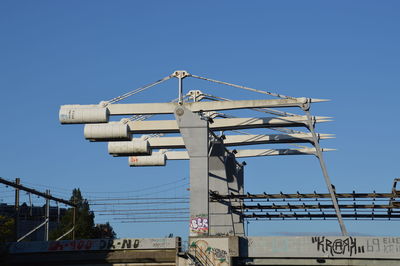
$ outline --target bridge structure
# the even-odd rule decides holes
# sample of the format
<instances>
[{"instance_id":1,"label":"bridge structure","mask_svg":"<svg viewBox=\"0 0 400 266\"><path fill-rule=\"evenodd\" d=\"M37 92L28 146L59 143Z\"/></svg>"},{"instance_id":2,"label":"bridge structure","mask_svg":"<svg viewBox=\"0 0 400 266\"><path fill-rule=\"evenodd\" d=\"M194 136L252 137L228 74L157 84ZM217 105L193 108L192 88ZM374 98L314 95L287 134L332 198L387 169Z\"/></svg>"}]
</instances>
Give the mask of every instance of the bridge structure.
<instances>
[{"instance_id":1,"label":"bridge structure","mask_svg":"<svg viewBox=\"0 0 400 266\"><path fill-rule=\"evenodd\" d=\"M311 115L311 105L327 101L322 99L292 97L198 76L184 71L176 71L167 77L99 104L85 105L62 105L58 116L62 124L84 124L84 137L93 142L108 142L108 153L115 157L127 157L129 167L152 166L165 166L168 160L189 160L190 182L189 250L184 253L179 246L170 246L176 253L175 265L322 265L388 265L398 265L400 258L400 237L359 237L349 236L343 219L400 220L400 194L396 186L399 179L395 179L391 193L337 193L331 182L322 153L333 150L320 147L320 140L333 138L332 134L316 133L316 124L331 121L330 117ZM254 194L244 191L244 162L239 162L238 158L277 156L314 155L319 163L328 193L299 193ZM337 219L342 236L284 237L246 237L244 225L246 220L305 219ZM233 100L205 93L199 90L184 91L183 82L187 78L193 78L260 93L269 99ZM151 103L119 103L120 101L173 78L178 80L177 98L171 102ZM277 149L242 149L243 145L253 147L268 144L280 144L288 147ZM275 134L258 134L243 132L248 129L271 129ZM253 113L257 115L245 117L231 115L232 110L244 110L241 114ZM154 115L169 115L173 120L154 120ZM111 120L117 116L125 116L119 120ZM137 261L133 265L144 265Z\"/></svg>"},{"instance_id":2,"label":"bridge structure","mask_svg":"<svg viewBox=\"0 0 400 266\"><path fill-rule=\"evenodd\" d=\"M314 130L317 123L329 121L328 117L311 116L310 109L312 104L327 101L321 99L297 98L259 90L193 75L185 71L176 71L169 76L144 87L107 101L103 101L97 105L67 105L61 106L59 115L61 124L85 124L84 131L85 138L91 141L107 141L109 153L114 156L128 156L130 166L164 166L168 160L190 160L190 236L211 236L215 235L236 236L244 236L243 214L237 211L243 207L243 201L239 196L244 194L243 188L244 178L244 165L236 160L240 158L262 156L305 155L314 155L318 158L336 216L343 235L347 233L323 157L323 152L330 150L321 148L319 143L321 139L331 138L332 134L319 134ZM199 90L192 90L185 94L183 87L183 80L190 77L227 85L268 95L274 99L238 100L231 100L203 93ZM170 103L134 103L122 104L118 102L138 92L172 78L178 79L178 97ZM312 147L277 149L228 149L234 146L272 144L310 143ZM250 128L271 128L287 134L243 134L231 133ZM256 117L233 117L223 111L246 109L264 115ZM175 120L149 120L152 115L174 115ZM300 115L284 111L280 109L296 109L302 111ZM121 116L132 116L116 121L110 121L110 117ZM211 199L219 198L216 195L229 195L225 201ZM295 130L292 128L304 128L307 132ZM131 137L137 134L147 134L137 138ZM177 132L180 136L165 136ZM232 196L237 196L234 200L230 200Z\"/></svg>"}]
</instances>

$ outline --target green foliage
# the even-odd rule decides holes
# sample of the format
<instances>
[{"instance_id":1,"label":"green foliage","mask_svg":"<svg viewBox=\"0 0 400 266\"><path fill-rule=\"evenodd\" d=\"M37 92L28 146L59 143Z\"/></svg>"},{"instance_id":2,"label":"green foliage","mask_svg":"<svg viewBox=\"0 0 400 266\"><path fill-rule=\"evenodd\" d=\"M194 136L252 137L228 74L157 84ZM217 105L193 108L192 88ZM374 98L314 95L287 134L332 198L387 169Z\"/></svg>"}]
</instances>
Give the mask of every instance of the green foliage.
<instances>
[{"instance_id":1,"label":"green foliage","mask_svg":"<svg viewBox=\"0 0 400 266\"><path fill-rule=\"evenodd\" d=\"M116 238L116 234L113 229L111 225L110 225L108 221L106 224L100 224L96 225L96 238L109 238L113 239Z\"/></svg>"},{"instance_id":2,"label":"green foliage","mask_svg":"<svg viewBox=\"0 0 400 266\"><path fill-rule=\"evenodd\" d=\"M76 204L78 208L75 208L75 239L85 239L100 238L101 236L99 228L95 226L94 221L94 212L90 211L90 207L88 201L82 197L80 189L74 189L70 200ZM60 224L57 229L51 232L49 237L52 241L56 239L72 228L73 224L73 218L74 212L73 208L69 208L63 217L60 222ZM63 240L72 239L72 232L70 234L64 237ZM110 225L112 232L112 234L115 238L115 233Z\"/></svg>"},{"instance_id":3,"label":"green foliage","mask_svg":"<svg viewBox=\"0 0 400 266\"><path fill-rule=\"evenodd\" d=\"M14 233L14 219L6 216L1 216L0 214L0 243L10 242L13 241Z\"/></svg>"}]
</instances>

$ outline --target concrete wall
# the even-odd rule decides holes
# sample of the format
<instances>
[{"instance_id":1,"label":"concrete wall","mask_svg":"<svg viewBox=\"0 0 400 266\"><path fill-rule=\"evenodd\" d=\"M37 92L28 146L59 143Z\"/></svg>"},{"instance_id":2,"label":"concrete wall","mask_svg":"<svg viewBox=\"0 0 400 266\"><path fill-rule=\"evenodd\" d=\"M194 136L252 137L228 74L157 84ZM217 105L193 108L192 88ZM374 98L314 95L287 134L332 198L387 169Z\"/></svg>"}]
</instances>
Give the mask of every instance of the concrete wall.
<instances>
[{"instance_id":1,"label":"concrete wall","mask_svg":"<svg viewBox=\"0 0 400 266\"><path fill-rule=\"evenodd\" d=\"M249 237L240 239L240 257L234 258L234 263L240 265L400 265L400 237L356 237L318 236L301 236L299 237Z\"/></svg>"},{"instance_id":2,"label":"concrete wall","mask_svg":"<svg viewBox=\"0 0 400 266\"><path fill-rule=\"evenodd\" d=\"M233 265L231 258L239 256L239 238L231 236L232 237L191 237L189 240L189 251L193 254L195 254L196 250L207 256L209 264L219 266L226 266Z\"/></svg>"},{"instance_id":3,"label":"concrete wall","mask_svg":"<svg viewBox=\"0 0 400 266\"><path fill-rule=\"evenodd\" d=\"M0 265L92 265L116 265L120 264L127 265L176 265L177 258L177 254L179 250L180 243L180 238L157 238L147 239L143 238L141 239L97 239L79 240L51 241L47 242L43 241L12 243L8 249L8 253L0 259Z\"/></svg>"},{"instance_id":4,"label":"concrete wall","mask_svg":"<svg viewBox=\"0 0 400 266\"><path fill-rule=\"evenodd\" d=\"M190 237L189 242L189 249L193 255L194 248L206 255L210 265L220 266L241 265L358 265L390 266L400 265L400 237L347 237L325 236L275 237L235 237ZM32 242L12 243L8 249L8 254L0 255L0 265L86 265L184 265L195 265L188 255L180 251L180 238L156 238L154 239L117 239L113 240L101 239L66 241L54 241L46 242L42 241Z\"/></svg>"},{"instance_id":5,"label":"concrete wall","mask_svg":"<svg viewBox=\"0 0 400 266\"><path fill-rule=\"evenodd\" d=\"M326 236L301 236L297 237L191 237L189 243L189 247L195 247L203 252L208 258L212 265L224 266L233 265L376 265L389 266L400 265L400 237L348 237ZM194 249L190 249L192 253Z\"/></svg>"},{"instance_id":6,"label":"concrete wall","mask_svg":"<svg viewBox=\"0 0 400 266\"><path fill-rule=\"evenodd\" d=\"M248 257L298 257L345 258L358 258L362 259L375 258L385 258L400 259L400 237L362 237L316 236L302 236L298 237L251 237L243 238L240 245L241 256Z\"/></svg>"}]
</instances>

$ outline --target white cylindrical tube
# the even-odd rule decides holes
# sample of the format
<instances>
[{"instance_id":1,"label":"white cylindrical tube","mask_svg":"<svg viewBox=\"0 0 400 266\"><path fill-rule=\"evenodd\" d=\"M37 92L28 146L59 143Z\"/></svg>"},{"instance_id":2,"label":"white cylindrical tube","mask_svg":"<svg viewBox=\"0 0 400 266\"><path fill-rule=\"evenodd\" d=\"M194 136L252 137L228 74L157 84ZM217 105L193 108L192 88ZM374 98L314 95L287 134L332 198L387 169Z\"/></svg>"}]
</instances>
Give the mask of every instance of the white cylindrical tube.
<instances>
[{"instance_id":1,"label":"white cylindrical tube","mask_svg":"<svg viewBox=\"0 0 400 266\"><path fill-rule=\"evenodd\" d=\"M123 141L130 140L131 138L130 130L128 125L120 122L111 122L106 124L89 124L85 125L84 130L84 134L85 138L91 141Z\"/></svg>"},{"instance_id":2,"label":"white cylindrical tube","mask_svg":"<svg viewBox=\"0 0 400 266\"><path fill-rule=\"evenodd\" d=\"M159 153L155 154L150 155L152 156L133 156L129 157L129 166L137 167L140 166L165 166L166 164L166 158L165 154Z\"/></svg>"},{"instance_id":3,"label":"white cylindrical tube","mask_svg":"<svg viewBox=\"0 0 400 266\"><path fill-rule=\"evenodd\" d=\"M109 119L109 110L105 107L97 107L95 106L91 107L76 105L65 105L60 107L59 115L59 119L62 124L75 124L98 123L107 123Z\"/></svg>"},{"instance_id":4,"label":"white cylindrical tube","mask_svg":"<svg viewBox=\"0 0 400 266\"><path fill-rule=\"evenodd\" d=\"M108 145L108 153L114 156L123 156L144 155L150 155L151 151L150 146L148 140L138 139L139 138L135 138L130 141L109 142Z\"/></svg>"}]
</instances>

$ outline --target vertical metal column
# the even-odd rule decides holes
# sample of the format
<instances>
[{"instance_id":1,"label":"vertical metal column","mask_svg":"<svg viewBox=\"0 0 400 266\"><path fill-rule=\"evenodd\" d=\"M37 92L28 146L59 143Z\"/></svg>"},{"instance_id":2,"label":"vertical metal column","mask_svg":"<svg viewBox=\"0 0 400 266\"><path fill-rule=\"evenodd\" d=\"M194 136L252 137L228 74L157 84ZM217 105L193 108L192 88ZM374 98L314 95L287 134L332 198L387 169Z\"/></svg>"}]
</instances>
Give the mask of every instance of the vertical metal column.
<instances>
[{"instance_id":1,"label":"vertical metal column","mask_svg":"<svg viewBox=\"0 0 400 266\"><path fill-rule=\"evenodd\" d=\"M50 217L49 213L50 207L50 201L47 197L46 199L46 204L45 217L46 221L45 228L45 241L48 241L49 239L49 229ZM50 196L50 190L46 190L46 195L49 196Z\"/></svg>"},{"instance_id":2,"label":"vertical metal column","mask_svg":"<svg viewBox=\"0 0 400 266\"><path fill-rule=\"evenodd\" d=\"M316 150L316 155L319 160L320 166L329 192L331 196L331 199L333 203L338 220L342 235L347 237L348 233L347 230L343 221L343 220L337 200L330 178L328 174L326 166L323 157L321 149L319 144L319 140L315 132L314 125L311 115L309 111L309 107L307 108L303 108L303 109L306 114L308 122L308 126L313 138L314 146Z\"/></svg>"},{"instance_id":3,"label":"vertical metal column","mask_svg":"<svg viewBox=\"0 0 400 266\"><path fill-rule=\"evenodd\" d=\"M14 237L15 241L18 241L18 237L19 221L19 196L20 196L19 192L20 192L19 188L15 188L15 206L14 225ZM15 181L15 183L16 185L20 185L20 178L16 178Z\"/></svg>"},{"instance_id":4,"label":"vertical metal column","mask_svg":"<svg viewBox=\"0 0 400 266\"><path fill-rule=\"evenodd\" d=\"M183 79L180 77L178 77L178 83L179 81L178 90L178 103L181 104L183 103Z\"/></svg>"},{"instance_id":5,"label":"vertical metal column","mask_svg":"<svg viewBox=\"0 0 400 266\"><path fill-rule=\"evenodd\" d=\"M181 106L183 103L183 79L188 76L190 75L187 71L181 70L177 70L179 71L175 71L172 76L178 78L178 102Z\"/></svg>"}]
</instances>

